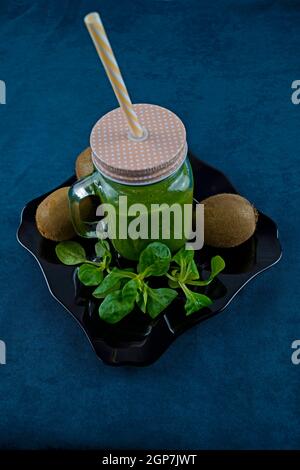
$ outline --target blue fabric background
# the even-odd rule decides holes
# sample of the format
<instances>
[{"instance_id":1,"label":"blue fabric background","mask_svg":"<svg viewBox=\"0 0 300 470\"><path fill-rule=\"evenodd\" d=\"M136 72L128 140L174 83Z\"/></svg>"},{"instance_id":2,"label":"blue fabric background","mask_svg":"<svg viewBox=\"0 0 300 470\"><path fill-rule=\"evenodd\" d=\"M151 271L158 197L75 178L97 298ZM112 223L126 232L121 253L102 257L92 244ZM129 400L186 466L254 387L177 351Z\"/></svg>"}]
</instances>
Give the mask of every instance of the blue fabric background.
<instances>
[{"instance_id":1,"label":"blue fabric background","mask_svg":"<svg viewBox=\"0 0 300 470\"><path fill-rule=\"evenodd\" d=\"M7 365L0 367L0 448L108 448L291 449L300 447L300 367L291 363L291 342L300 338L299 213L299 134L300 108L291 103L291 82L299 78L300 4L298 0L54 0L48 1L0 0L0 78L7 84L7 104L0 107L0 143L1 257L0 338L7 343ZM15 236L21 209L26 202L54 187L72 175L76 156L88 143L90 129L97 119L117 104L82 21L84 15L93 9L100 12L134 101L160 104L176 112L187 125L189 145L201 158L224 171L244 196L278 222L285 255L279 264L250 283L221 315L192 329L179 338L157 363L147 368L111 368L99 362L78 325L49 294L36 262L16 243Z\"/></svg>"}]
</instances>

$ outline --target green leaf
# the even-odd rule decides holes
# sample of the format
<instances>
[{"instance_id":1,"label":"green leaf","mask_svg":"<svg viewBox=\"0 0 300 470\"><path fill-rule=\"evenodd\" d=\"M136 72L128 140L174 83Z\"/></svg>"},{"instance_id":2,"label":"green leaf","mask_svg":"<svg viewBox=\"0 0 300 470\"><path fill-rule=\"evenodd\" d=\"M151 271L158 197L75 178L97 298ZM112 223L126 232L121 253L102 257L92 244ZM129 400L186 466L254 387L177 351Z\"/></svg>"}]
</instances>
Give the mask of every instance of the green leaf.
<instances>
[{"instance_id":1,"label":"green leaf","mask_svg":"<svg viewBox=\"0 0 300 470\"><path fill-rule=\"evenodd\" d=\"M121 269L114 267L113 270L113 272L120 274L123 277L127 277L134 278L138 275L132 271L132 268L125 268Z\"/></svg>"},{"instance_id":2,"label":"green leaf","mask_svg":"<svg viewBox=\"0 0 300 470\"><path fill-rule=\"evenodd\" d=\"M79 243L72 241L65 241L59 243L55 248L56 254L58 258L63 264L68 265L75 265L80 264L86 261L86 254L84 249Z\"/></svg>"},{"instance_id":3,"label":"green leaf","mask_svg":"<svg viewBox=\"0 0 300 470\"><path fill-rule=\"evenodd\" d=\"M216 277L220 272L224 270L225 266L225 262L223 258L222 257L217 255L218 256L214 256L211 260L211 276Z\"/></svg>"},{"instance_id":4,"label":"green leaf","mask_svg":"<svg viewBox=\"0 0 300 470\"><path fill-rule=\"evenodd\" d=\"M175 289L180 287L178 281L172 279L168 279L168 283L169 287Z\"/></svg>"},{"instance_id":5,"label":"green leaf","mask_svg":"<svg viewBox=\"0 0 300 470\"><path fill-rule=\"evenodd\" d=\"M196 280L200 277L197 266L194 260L192 259L188 264L186 271L186 280Z\"/></svg>"},{"instance_id":6,"label":"green leaf","mask_svg":"<svg viewBox=\"0 0 300 470\"><path fill-rule=\"evenodd\" d=\"M202 280L195 280L195 282L192 278L188 277L186 281L187 284L195 285L200 286L206 286L210 284L213 280L225 267L225 262L222 257L218 256L216 256L211 259L211 273L209 277L205 280L201 281Z\"/></svg>"},{"instance_id":7,"label":"green leaf","mask_svg":"<svg viewBox=\"0 0 300 470\"><path fill-rule=\"evenodd\" d=\"M125 278L130 279L130 278L127 271L117 270L119 269L114 268L103 280L99 286L97 287L93 293L93 296L97 298L102 298L104 297L111 292L120 288L120 282L122 278Z\"/></svg>"},{"instance_id":8,"label":"green leaf","mask_svg":"<svg viewBox=\"0 0 300 470\"><path fill-rule=\"evenodd\" d=\"M107 295L101 304L99 308L99 314L102 319L107 322L113 324L118 322L121 320L133 310L135 302L137 295L137 283L133 278L124 286L122 290L118 290L111 293Z\"/></svg>"},{"instance_id":9,"label":"green leaf","mask_svg":"<svg viewBox=\"0 0 300 470\"><path fill-rule=\"evenodd\" d=\"M123 300L122 291L118 290L107 295L101 304L99 308L99 312L100 318L109 323L113 324L118 322L121 320L132 311L134 306L134 302L125 304Z\"/></svg>"},{"instance_id":10,"label":"green leaf","mask_svg":"<svg viewBox=\"0 0 300 470\"><path fill-rule=\"evenodd\" d=\"M187 299L185 305L185 309L187 317L188 316L195 312L196 312L205 307L209 306L213 303L211 299L205 295L204 294L200 294L192 291L185 286L184 287L184 291Z\"/></svg>"},{"instance_id":11,"label":"green leaf","mask_svg":"<svg viewBox=\"0 0 300 470\"><path fill-rule=\"evenodd\" d=\"M105 240L99 240L95 245L95 252L97 256L97 257L102 258L109 253L110 255L110 248L109 243Z\"/></svg>"},{"instance_id":12,"label":"green leaf","mask_svg":"<svg viewBox=\"0 0 300 470\"><path fill-rule=\"evenodd\" d=\"M161 276L167 273L170 264L171 258L171 253L169 249L165 244L158 242L153 242L144 249L140 255L138 268L138 272L144 276L142 277L157 276Z\"/></svg>"},{"instance_id":13,"label":"green leaf","mask_svg":"<svg viewBox=\"0 0 300 470\"><path fill-rule=\"evenodd\" d=\"M143 290L138 293L136 301L140 309L143 313L146 313L147 309L148 291L146 284L144 284L142 289Z\"/></svg>"},{"instance_id":14,"label":"green leaf","mask_svg":"<svg viewBox=\"0 0 300 470\"><path fill-rule=\"evenodd\" d=\"M176 262L180 267L187 266L189 262L190 262L193 260L194 256L194 250L186 250L185 247L183 247L173 256L172 261Z\"/></svg>"},{"instance_id":15,"label":"green leaf","mask_svg":"<svg viewBox=\"0 0 300 470\"><path fill-rule=\"evenodd\" d=\"M166 309L176 297L179 294L175 290L167 288L163 288L153 289L147 286L148 297L147 302L147 312L153 319L157 317L160 313Z\"/></svg>"},{"instance_id":16,"label":"green leaf","mask_svg":"<svg viewBox=\"0 0 300 470\"><path fill-rule=\"evenodd\" d=\"M122 290L122 294L124 302L131 302L131 301L135 302L137 296L138 288L138 281L134 279L131 279L130 281L126 283Z\"/></svg>"},{"instance_id":17,"label":"green leaf","mask_svg":"<svg viewBox=\"0 0 300 470\"><path fill-rule=\"evenodd\" d=\"M183 247L175 254L172 260L180 266L180 270L177 276L180 281L184 282L188 279L190 280L194 280L199 278L199 273L196 264L194 260L194 250L188 250Z\"/></svg>"},{"instance_id":18,"label":"green leaf","mask_svg":"<svg viewBox=\"0 0 300 470\"><path fill-rule=\"evenodd\" d=\"M79 279L84 285L89 286L94 286L100 284L103 278L103 271L96 266L91 264L82 264L79 269L78 272L78 277Z\"/></svg>"}]
</instances>

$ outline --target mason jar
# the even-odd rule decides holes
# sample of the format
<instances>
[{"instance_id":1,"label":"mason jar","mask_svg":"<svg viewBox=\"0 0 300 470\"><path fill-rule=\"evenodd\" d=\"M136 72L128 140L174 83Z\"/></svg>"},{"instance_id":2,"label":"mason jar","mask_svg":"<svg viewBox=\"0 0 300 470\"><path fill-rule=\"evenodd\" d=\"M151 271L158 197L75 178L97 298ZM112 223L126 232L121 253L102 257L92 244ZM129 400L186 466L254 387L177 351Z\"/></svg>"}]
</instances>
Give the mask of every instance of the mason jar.
<instances>
[{"instance_id":1,"label":"mason jar","mask_svg":"<svg viewBox=\"0 0 300 470\"><path fill-rule=\"evenodd\" d=\"M95 171L92 175L74 184L70 189L69 196L72 219L75 229L80 236L92 238L105 238L109 236L114 247L122 257L133 260L137 260L142 250L152 241L160 241L165 243L173 253L185 244L186 236L184 225L191 222L191 211L193 199L193 179L192 170L187 155L186 133L183 123L173 112L159 106L146 104L137 104L134 108L144 129L144 137L135 140L128 134L126 120L120 108L112 111L99 120L92 130L90 142ZM102 207L102 217L111 209L111 213L99 222L87 222L82 220L80 214L80 201L90 195L97 196ZM190 208L189 215L185 215L186 207Z\"/></svg>"}]
</instances>

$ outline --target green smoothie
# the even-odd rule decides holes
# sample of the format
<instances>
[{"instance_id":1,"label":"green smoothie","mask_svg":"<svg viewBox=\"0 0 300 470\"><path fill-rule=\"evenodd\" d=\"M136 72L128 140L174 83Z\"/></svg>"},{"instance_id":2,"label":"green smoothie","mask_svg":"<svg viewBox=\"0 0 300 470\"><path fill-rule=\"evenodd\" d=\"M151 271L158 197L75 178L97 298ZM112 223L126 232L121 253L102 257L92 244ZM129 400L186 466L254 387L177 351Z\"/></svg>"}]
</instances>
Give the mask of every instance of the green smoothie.
<instances>
[{"instance_id":1,"label":"green smoothie","mask_svg":"<svg viewBox=\"0 0 300 470\"><path fill-rule=\"evenodd\" d=\"M119 236L119 221L123 221L127 219L128 226L134 217L130 217L127 213L123 213L119 206L119 196L126 196L128 209L133 204L139 203L144 204L147 208L148 234L151 238L151 231L153 211L152 204L165 204L169 206L176 204L180 205L182 210L182 228L183 226L183 208L184 204L192 204L193 198L193 179L192 172L188 158L175 173L156 183L145 185L125 185L111 180L99 173L95 183L96 191L102 203L108 203L113 205L116 211L116 237L111 240L116 250L125 258L133 260L137 260L141 251L150 243L156 240L161 241L167 245L173 253L183 246L186 240L183 233L181 237L175 239L174 226L175 219L171 212L170 223L170 235L169 239L165 239L160 226L155 238L140 239L142 238L134 239L130 238L122 239ZM167 211L155 209L159 212L160 221L165 220L166 222Z\"/></svg>"}]
</instances>

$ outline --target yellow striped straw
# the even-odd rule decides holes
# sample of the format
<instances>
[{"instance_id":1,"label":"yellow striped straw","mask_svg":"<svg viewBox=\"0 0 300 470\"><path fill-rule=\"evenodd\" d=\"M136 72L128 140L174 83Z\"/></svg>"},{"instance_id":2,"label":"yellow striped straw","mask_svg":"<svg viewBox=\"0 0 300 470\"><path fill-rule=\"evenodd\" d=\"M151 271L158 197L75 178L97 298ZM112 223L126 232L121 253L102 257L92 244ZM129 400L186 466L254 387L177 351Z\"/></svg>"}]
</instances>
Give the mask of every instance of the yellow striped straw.
<instances>
[{"instance_id":1,"label":"yellow striped straw","mask_svg":"<svg viewBox=\"0 0 300 470\"><path fill-rule=\"evenodd\" d=\"M109 79L121 108L125 114L131 134L134 138L139 139L144 136L144 131L138 120L137 114L135 112L126 87L119 68L99 15L96 11L85 16L84 21Z\"/></svg>"}]
</instances>

